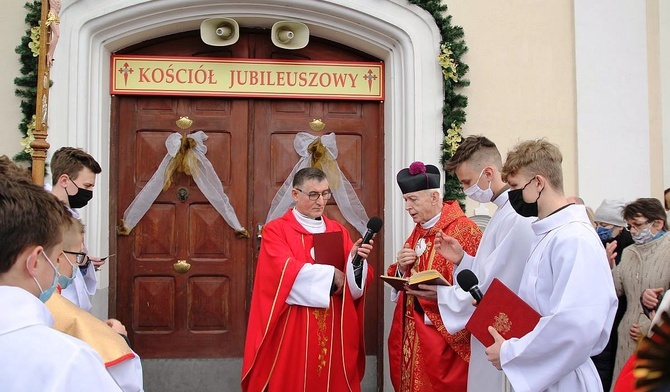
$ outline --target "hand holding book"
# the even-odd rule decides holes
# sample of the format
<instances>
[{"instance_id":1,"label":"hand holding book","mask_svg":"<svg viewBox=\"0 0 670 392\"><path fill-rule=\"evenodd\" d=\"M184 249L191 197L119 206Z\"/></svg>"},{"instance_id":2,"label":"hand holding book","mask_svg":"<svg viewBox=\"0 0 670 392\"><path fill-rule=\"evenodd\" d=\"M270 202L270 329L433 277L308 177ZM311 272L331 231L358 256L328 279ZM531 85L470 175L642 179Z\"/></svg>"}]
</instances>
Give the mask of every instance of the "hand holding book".
<instances>
[{"instance_id":1,"label":"hand holding book","mask_svg":"<svg viewBox=\"0 0 670 392\"><path fill-rule=\"evenodd\" d=\"M415 273L408 278L384 275L379 276L382 280L394 288L399 291L406 291L407 289L420 290L419 284L450 286L450 283L436 270L426 270L416 273Z\"/></svg>"}]
</instances>

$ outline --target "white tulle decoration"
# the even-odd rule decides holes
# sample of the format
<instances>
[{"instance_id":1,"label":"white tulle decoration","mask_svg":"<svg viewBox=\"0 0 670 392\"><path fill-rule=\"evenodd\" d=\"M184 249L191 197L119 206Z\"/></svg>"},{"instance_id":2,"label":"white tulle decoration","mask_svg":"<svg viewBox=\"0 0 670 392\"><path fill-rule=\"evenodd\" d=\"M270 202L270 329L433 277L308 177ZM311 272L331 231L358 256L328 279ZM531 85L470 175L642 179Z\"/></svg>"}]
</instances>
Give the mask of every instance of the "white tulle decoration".
<instances>
[{"instance_id":1,"label":"white tulle decoration","mask_svg":"<svg viewBox=\"0 0 670 392\"><path fill-rule=\"evenodd\" d=\"M334 198L344 218L362 234L366 233L368 217L366 211L357 196L351 184L346 178L337 164L338 151L334 132L320 137L321 142L330 156L325 158L332 160L338 175L334 175L328 170L323 170L326 174ZM294 149L301 157L272 200L266 223L281 216L294 205L291 195L293 176L301 169L312 165L312 155L308 148L319 137L303 132L298 132L294 140Z\"/></svg>"}]
</instances>

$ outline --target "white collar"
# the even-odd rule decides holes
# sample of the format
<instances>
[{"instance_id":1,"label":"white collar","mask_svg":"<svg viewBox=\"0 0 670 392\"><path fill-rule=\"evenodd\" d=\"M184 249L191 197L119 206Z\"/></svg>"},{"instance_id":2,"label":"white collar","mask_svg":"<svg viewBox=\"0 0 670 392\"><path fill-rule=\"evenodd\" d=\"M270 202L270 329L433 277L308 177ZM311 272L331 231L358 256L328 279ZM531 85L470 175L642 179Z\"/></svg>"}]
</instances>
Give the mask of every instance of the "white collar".
<instances>
[{"instance_id":1,"label":"white collar","mask_svg":"<svg viewBox=\"0 0 670 392\"><path fill-rule=\"evenodd\" d=\"M437 215L426 222L425 223L421 223L421 227L424 229L429 229L433 227L439 220L441 216L441 212L437 214Z\"/></svg>"},{"instance_id":2,"label":"white collar","mask_svg":"<svg viewBox=\"0 0 670 392\"><path fill-rule=\"evenodd\" d=\"M300 213L297 209L293 208L293 214L296 219L305 229L311 233L324 233L326 230L325 221L322 219L314 219Z\"/></svg>"}]
</instances>

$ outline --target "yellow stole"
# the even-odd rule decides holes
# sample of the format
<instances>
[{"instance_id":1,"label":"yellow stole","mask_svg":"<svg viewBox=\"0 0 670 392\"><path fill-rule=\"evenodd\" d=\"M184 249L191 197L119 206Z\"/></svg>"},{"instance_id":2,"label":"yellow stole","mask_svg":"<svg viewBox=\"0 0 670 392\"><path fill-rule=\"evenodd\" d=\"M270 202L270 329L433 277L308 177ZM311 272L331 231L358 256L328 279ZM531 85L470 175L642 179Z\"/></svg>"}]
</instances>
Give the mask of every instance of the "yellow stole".
<instances>
[{"instance_id":1,"label":"yellow stole","mask_svg":"<svg viewBox=\"0 0 670 392\"><path fill-rule=\"evenodd\" d=\"M127 359L132 359L135 355L122 337L104 322L78 307L58 293L56 291L46 303L46 305L52 314L55 322L52 328L81 340L89 344L101 357L106 367L115 365Z\"/></svg>"}]
</instances>

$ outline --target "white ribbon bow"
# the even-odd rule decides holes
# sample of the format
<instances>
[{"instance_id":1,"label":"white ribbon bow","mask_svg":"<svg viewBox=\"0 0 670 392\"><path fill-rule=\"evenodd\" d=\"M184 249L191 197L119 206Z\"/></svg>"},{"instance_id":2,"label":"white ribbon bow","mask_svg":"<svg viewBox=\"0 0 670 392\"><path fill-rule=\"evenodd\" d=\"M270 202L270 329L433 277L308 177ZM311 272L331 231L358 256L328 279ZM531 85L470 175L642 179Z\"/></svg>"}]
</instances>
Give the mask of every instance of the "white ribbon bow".
<instances>
[{"instance_id":1,"label":"white ribbon bow","mask_svg":"<svg viewBox=\"0 0 670 392\"><path fill-rule=\"evenodd\" d=\"M197 168L192 168L191 173L195 182L204 195L216 210L235 231L238 236L250 237L248 233L240 223L232 206L211 163L206 156L207 148L204 144L208 137L202 130L185 136L195 141L196 145L192 150L197 160ZM136 197L124 213L122 226L119 231L123 234L128 234L146 213L163 189L165 173L170 161L175 158L180 149L182 137L180 133L172 133L165 142L167 153L156 172Z\"/></svg>"},{"instance_id":2,"label":"white ribbon bow","mask_svg":"<svg viewBox=\"0 0 670 392\"><path fill-rule=\"evenodd\" d=\"M349 181L345 177L336 161L338 153L334 132L320 137L322 143L335 162L339 175L339 179L333 178L327 178L329 182L333 196L344 218L363 235L367 229L368 216ZM312 156L307 147L319 137L304 132L298 132L294 140L294 149L301 157L289 175L272 200L266 223L281 216L295 204L291 196L292 182L295 175L301 168L310 167Z\"/></svg>"}]
</instances>

